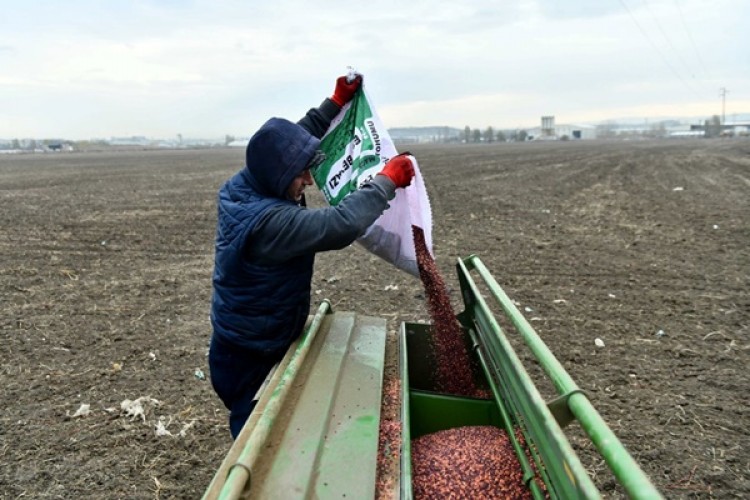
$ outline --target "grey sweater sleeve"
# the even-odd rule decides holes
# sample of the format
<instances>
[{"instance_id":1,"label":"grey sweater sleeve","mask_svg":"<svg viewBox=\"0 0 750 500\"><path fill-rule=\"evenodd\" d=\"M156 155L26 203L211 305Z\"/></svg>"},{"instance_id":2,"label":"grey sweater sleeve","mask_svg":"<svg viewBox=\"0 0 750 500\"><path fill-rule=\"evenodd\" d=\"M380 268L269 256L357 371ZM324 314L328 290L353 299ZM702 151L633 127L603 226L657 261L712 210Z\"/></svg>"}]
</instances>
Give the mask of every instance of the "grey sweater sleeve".
<instances>
[{"instance_id":1,"label":"grey sweater sleeve","mask_svg":"<svg viewBox=\"0 0 750 500\"><path fill-rule=\"evenodd\" d=\"M336 206L314 209L296 206L286 206L270 209L261 218L249 236L246 246L246 255L259 264L278 264L301 255L344 248L355 241L388 207L388 201L395 196L395 185L388 177L379 175L356 191L348 195Z\"/></svg>"},{"instance_id":2,"label":"grey sweater sleeve","mask_svg":"<svg viewBox=\"0 0 750 500\"><path fill-rule=\"evenodd\" d=\"M329 98L326 98L318 108L311 108L302 119L296 122L310 133L317 138L322 138L330 125L331 122L336 116L340 112L341 108Z\"/></svg>"}]
</instances>

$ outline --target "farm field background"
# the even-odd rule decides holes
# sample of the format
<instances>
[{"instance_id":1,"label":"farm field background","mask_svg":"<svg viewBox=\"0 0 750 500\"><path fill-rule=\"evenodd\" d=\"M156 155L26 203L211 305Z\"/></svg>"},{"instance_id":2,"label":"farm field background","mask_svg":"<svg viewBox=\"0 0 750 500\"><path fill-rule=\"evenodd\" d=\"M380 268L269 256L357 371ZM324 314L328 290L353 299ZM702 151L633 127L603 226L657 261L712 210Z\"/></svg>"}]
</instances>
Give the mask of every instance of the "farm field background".
<instances>
[{"instance_id":1,"label":"farm field background","mask_svg":"<svg viewBox=\"0 0 750 500\"><path fill-rule=\"evenodd\" d=\"M750 489L750 140L618 141L408 147L418 159L432 201L434 252L458 314L462 307L455 270L456 259L477 254L667 498L747 498ZM0 371L3 408L0 417L0 498L198 498L203 492L230 446L225 408L211 390L207 362L216 193L221 183L243 165L243 149L1 155L0 159ZM429 321L422 283L355 246L318 256L313 284L313 305L329 298L334 309L388 318L386 384L397 375L396 333L402 321ZM599 486L613 499L623 495L589 446L573 428L571 441ZM310 190L308 205L323 207L322 195Z\"/></svg>"}]
</instances>

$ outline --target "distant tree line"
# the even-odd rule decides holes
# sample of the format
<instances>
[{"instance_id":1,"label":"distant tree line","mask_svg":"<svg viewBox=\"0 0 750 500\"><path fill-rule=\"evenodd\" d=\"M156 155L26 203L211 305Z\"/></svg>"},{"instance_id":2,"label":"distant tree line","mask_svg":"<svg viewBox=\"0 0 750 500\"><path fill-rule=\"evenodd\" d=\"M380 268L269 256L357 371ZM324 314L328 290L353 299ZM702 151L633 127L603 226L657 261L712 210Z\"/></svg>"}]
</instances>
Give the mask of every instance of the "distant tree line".
<instances>
[{"instance_id":1,"label":"distant tree line","mask_svg":"<svg viewBox=\"0 0 750 500\"><path fill-rule=\"evenodd\" d=\"M528 139L528 135L527 131L522 129L512 130L499 130L495 131L493 127L489 125L483 132L479 129L473 129L467 125L464 129L462 140L465 143L473 143L514 142L522 142Z\"/></svg>"}]
</instances>

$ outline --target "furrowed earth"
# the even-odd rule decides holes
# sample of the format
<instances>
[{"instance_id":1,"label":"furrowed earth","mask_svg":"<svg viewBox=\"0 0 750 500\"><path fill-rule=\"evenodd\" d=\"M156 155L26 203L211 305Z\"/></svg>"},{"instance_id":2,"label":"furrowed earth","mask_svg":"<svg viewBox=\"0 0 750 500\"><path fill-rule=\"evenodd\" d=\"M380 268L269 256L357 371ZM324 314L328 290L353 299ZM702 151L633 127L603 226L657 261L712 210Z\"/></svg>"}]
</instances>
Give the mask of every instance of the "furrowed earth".
<instances>
[{"instance_id":1,"label":"furrowed earth","mask_svg":"<svg viewBox=\"0 0 750 500\"><path fill-rule=\"evenodd\" d=\"M434 253L456 313L462 310L455 265L457 259L477 254L662 493L669 498L748 498L750 487L750 141L739 139L611 142L569 142L408 147L418 159L432 202ZM226 411L211 389L207 361L216 193L221 183L243 165L244 150L133 151L0 156L0 395L0 498L198 498L203 493L230 446ZM401 322L430 322L422 283L354 245L344 250L318 255L313 283L313 308L327 297L335 310L388 318L385 388L398 376L396 334ZM625 496L577 424L568 429L572 445L607 499ZM310 189L308 205L322 208L322 196ZM537 382L546 395L548 381Z\"/></svg>"}]
</instances>

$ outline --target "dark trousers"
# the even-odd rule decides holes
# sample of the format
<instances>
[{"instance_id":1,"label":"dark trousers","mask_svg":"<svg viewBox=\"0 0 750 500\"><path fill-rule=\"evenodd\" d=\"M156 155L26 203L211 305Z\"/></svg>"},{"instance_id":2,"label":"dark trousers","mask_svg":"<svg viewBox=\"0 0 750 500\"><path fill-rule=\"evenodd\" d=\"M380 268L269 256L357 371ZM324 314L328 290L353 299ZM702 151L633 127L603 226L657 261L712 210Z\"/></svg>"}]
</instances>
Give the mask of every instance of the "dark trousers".
<instances>
[{"instance_id":1,"label":"dark trousers","mask_svg":"<svg viewBox=\"0 0 750 500\"><path fill-rule=\"evenodd\" d=\"M224 404L230 412L229 420L231 437L235 440L256 404L254 397L275 364L282 358L283 354L275 356L266 356L244 349L228 345L216 340L215 335L211 340L209 352L209 364L212 386Z\"/></svg>"}]
</instances>

